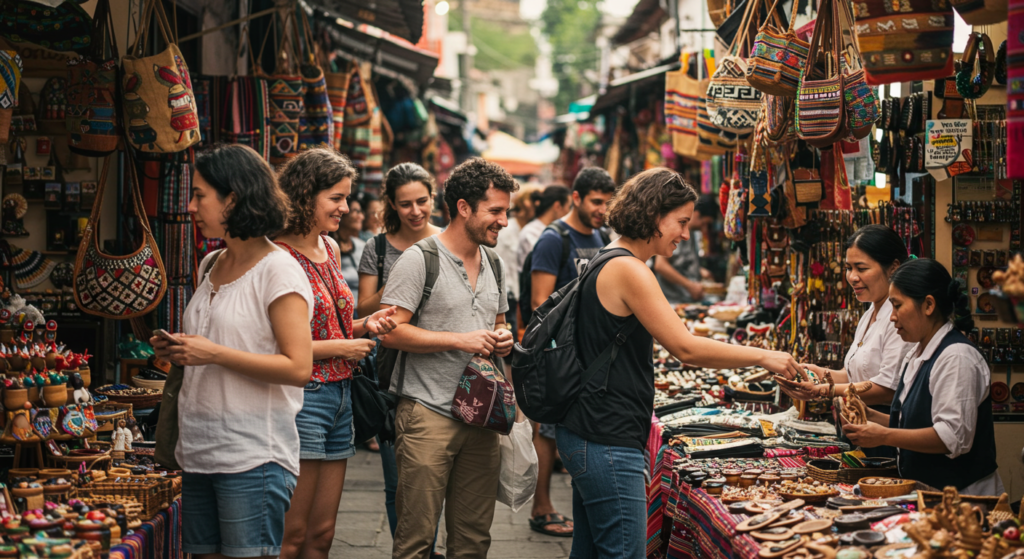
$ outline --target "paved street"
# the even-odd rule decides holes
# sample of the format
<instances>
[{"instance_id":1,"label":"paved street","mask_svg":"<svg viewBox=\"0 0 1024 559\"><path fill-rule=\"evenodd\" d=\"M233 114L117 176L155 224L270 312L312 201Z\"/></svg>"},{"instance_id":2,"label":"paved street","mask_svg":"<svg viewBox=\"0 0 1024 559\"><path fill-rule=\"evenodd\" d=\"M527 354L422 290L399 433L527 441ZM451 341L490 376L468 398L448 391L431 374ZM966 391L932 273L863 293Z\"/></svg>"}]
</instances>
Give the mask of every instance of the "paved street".
<instances>
[{"instance_id":1,"label":"paved street","mask_svg":"<svg viewBox=\"0 0 1024 559\"><path fill-rule=\"evenodd\" d=\"M330 556L339 559L387 559L391 557L392 539L390 535L384 504L383 480L379 455L361 449L357 455L349 460L345 486L337 521L335 540ZM493 559L550 559L567 557L571 547L571 538L554 538L531 531L528 524L530 508L529 504L515 514L506 505L498 504L491 532L493 540L489 555ZM552 478L554 504L564 515L571 516L571 492L569 475L557 474Z\"/></svg>"}]
</instances>

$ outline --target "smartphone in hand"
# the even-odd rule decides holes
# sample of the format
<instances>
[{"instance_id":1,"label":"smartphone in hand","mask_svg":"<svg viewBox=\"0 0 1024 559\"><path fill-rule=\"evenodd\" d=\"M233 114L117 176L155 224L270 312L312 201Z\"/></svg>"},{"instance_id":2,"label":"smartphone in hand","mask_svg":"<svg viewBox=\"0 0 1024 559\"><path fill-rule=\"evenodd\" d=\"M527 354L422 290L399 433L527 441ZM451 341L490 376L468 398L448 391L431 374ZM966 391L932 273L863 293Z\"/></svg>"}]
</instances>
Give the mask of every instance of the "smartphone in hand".
<instances>
[{"instance_id":1,"label":"smartphone in hand","mask_svg":"<svg viewBox=\"0 0 1024 559\"><path fill-rule=\"evenodd\" d=\"M182 345L183 342L178 338L173 335L162 329L157 329L153 331L153 334L167 341L171 344L176 345Z\"/></svg>"}]
</instances>

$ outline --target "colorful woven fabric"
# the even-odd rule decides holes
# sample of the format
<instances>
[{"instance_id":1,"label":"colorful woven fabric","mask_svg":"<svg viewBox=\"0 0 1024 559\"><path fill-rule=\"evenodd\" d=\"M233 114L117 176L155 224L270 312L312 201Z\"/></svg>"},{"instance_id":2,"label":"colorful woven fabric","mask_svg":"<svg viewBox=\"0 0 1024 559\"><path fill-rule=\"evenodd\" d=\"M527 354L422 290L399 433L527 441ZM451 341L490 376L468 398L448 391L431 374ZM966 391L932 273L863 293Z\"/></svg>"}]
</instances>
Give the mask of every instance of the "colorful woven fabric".
<instances>
[{"instance_id":1,"label":"colorful woven fabric","mask_svg":"<svg viewBox=\"0 0 1024 559\"><path fill-rule=\"evenodd\" d=\"M880 117L880 108L876 89L867 83L864 69L859 69L844 76L844 95L847 124L851 140L858 140L868 135L872 126Z\"/></svg>"},{"instance_id":2,"label":"colorful woven fabric","mask_svg":"<svg viewBox=\"0 0 1024 559\"><path fill-rule=\"evenodd\" d=\"M262 77L240 76L231 79L224 89L220 113L221 120L219 124L222 140L227 143L246 145L253 149L265 159L270 158L269 109L268 81Z\"/></svg>"},{"instance_id":3,"label":"colorful woven fabric","mask_svg":"<svg viewBox=\"0 0 1024 559\"><path fill-rule=\"evenodd\" d=\"M667 131L672 135L674 150L681 155L694 156L696 152L697 136L698 132L697 119L699 95L693 90L687 91L681 88L672 88L666 87L665 100L665 118ZM699 82L692 80L697 85L699 89ZM670 76L666 76L667 81Z\"/></svg>"},{"instance_id":4,"label":"colorful woven fabric","mask_svg":"<svg viewBox=\"0 0 1024 559\"><path fill-rule=\"evenodd\" d=\"M214 81L219 78L207 76L193 76L193 93L195 97L200 134L202 139L199 145L204 146L213 145L216 141L214 134L214 128L213 107L215 98L213 93L214 87Z\"/></svg>"},{"instance_id":5,"label":"colorful woven fabric","mask_svg":"<svg viewBox=\"0 0 1024 559\"><path fill-rule=\"evenodd\" d=\"M342 145L337 148L347 155L359 172L360 180L363 184L379 184L383 179L383 158L382 115L371 90L370 71L369 65L353 64L346 103L344 127L342 138Z\"/></svg>"},{"instance_id":6,"label":"colorful woven fabric","mask_svg":"<svg viewBox=\"0 0 1024 559\"><path fill-rule=\"evenodd\" d=\"M843 112L843 82L840 76L826 80L811 80L804 76L797 98L795 110L797 130L800 138L806 141L813 142L820 138L827 138L840 126L845 116Z\"/></svg>"},{"instance_id":7,"label":"colorful woven fabric","mask_svg":"<svg viewBox=\"0 0 1024 559\"><path fill-rule=\"evenodd\" d=\"M304 104L299 120L298 152L320 146L333 147L334 136L333 129L333 113L329 98L324 74L318 66L310 65L303 65L301 70L304 88Z\"/></svg>"},{"instance_id":8,"label":"colorful woven fabric","mask_svg":"<svg viewBox=\"0 0 1024 559\"><path fill-rule=\"evenodd\" d=\"M120 544L111 547L108 559L182 559L183 555L181 549L181 499L175 501L166 509L158 513L154 518L143 521L141 526L123 537Z\"/></svg>"},{"instance_id":9,"label":"colorful woven fabric","mask_svg":"<svg viewBox=\"0 0 1024 559\"><path fill-rule=\"evenodd\" d=\"M344 128L345 114L349 84L350 72L346 70L338 73L329 73L325 74L325 78L328 98L330 105L333 131L332 144L337 147L342 145L342 136Z\"/></svg>"},{"instance_id":10,"label":"colorful woven fabric","mask_svg":"<svg viewBox=\"0 0 1024 559\"><path fill-rule=\"evenodd\" d=\"M299 118L304 106L304 83L301 75L280 74L269 77L267 89L270 111L269 115L270 127L270 162L274 164L282 163L297 154L298 142Z\"/></svg>"},{"instance_id":11,"label":"colorful woven fabric","mask_svg":"<svg viewBox=\"0 0 1024 559\"><path fill-rule=\"evenodd\" d=\"M953 54L952 50L954 21L953 10L948 0L855 0L853 4L856 21L856 32L869 84L878 85L897 82L918 81L943 78L951 74L953 69Z\"/></svg>"},{"instance_id":12,"label":"colorful woven fabric","mask_svg":"<svg viewBox=\"0 0 1024 559\"><path fill-rule=\"evenodd\" d=\"M730 55L721 62L711 79L707 92L707 111L712 123L724 131L745 135L753 132L760 110L761 91L750 85L746 77L746 60Z\"/></svg>"},{"instance_id":13,"label":"colorful woven fabric","mask_svg":"<svg viewBox=\"0 0 1024 559\"><path fill-rule=\"evenodd\" d=\"M1009 9L1007 48L1007 73L1008 77L1007 92L1008 102L1007 125L1007 154L1024 154L1024 0L1010 0ZM1024 157L1008 157L1008 177L1015 179L1024 179Z\"/></svg>"}]
</instances>

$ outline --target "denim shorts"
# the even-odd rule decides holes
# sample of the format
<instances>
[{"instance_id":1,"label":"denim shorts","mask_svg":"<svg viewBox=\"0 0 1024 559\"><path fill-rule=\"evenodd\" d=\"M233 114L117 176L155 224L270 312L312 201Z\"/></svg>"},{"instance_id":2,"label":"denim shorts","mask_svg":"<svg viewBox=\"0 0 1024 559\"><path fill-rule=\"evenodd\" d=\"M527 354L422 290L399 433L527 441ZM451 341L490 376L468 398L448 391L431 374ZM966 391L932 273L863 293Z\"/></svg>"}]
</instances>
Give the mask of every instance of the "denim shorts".
<instances>
[{"instance_id":1,"label":"denim shorts","mask_svg":"<svg viewBox=\"0 0 1024 559\"><path fill-rule=\"evenodd\" d=\"M300 460L320 460L329 461L342 460L355 456L356 446L351 399L351 378L340 381L328 383L310 382L305 386L303 406L296 418L296 425L300 435Z\"/></svg>"},{"instance_id":2,"label":"denim shorts","mask_svg":"<svg viewBox=\"0 0 1024 559\"><path fill-rule=\"evenodd\" d=\"M278 464L271 462L241 473L227 474L207 474L183 473L182 486L182 549L185 553L198 554L218 553L231 557L251 557L276 556L280 554L283 537L285 518L297 480L296 476Z\"/></svg>"}]
</instances>

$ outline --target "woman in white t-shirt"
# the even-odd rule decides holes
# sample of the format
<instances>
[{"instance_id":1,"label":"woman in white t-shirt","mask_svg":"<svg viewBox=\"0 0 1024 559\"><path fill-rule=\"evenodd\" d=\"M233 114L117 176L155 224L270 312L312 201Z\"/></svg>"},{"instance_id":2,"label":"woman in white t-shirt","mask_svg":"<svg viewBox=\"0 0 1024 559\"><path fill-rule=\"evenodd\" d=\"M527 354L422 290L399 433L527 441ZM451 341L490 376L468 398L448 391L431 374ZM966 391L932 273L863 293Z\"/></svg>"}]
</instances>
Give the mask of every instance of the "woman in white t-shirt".
<instances>
[{"instance_id":1,"label":"woman in white t-shirt","mask_svg":"<svg viewBox=\"0 0 1024 559\"><path fill-rule=\"evenodd\" d=\"M202 233L209 238L224 238L227 248L204 258L199 270L200 283L185 312L184 333L176 334L179 344L156 337L150 339L158 356L185 367L182 387L179 393L179 438L175 455L183 470L183 551L199 557L276 557L280 552L286 514L299 470L299 440L295 419L303 404L303 388L311 377L313 352L310 325L314 300L309 281L296 259L266 238L284 228L290 205L268 164L252 149L239 145L219 146L197 156L189 211Z\"/></svg>"},{"instance_id":2,"label":"woman in white t-shirt","mask_svg":"<svg viewBox=\"0 0 1024 559\"><path fill-rule=\"evenodd\" d=\"M816 385L810 382L795 383L780 379L781 388L792 397L801 400L824 398L845 394L850 383L871 383L871 388L857 391L866 404L887 407L892 402L895 390L899 383L899 367L912 344L903 341L888 318L892 312L892 305L889 299L889 279L898 267L908 259L907 247L897 233L884 225L872 224L860 228L847 240L845 266L847 280L855 292L858 302L871 304L860 318L853 342L844 359L844 368L836 371L810 364L802 364L823 380L827 370L835 383L834 394L830 393L829 384L822 382ZM884 414L888 409L880 409Z\"/></svg>"}]
</instances>

